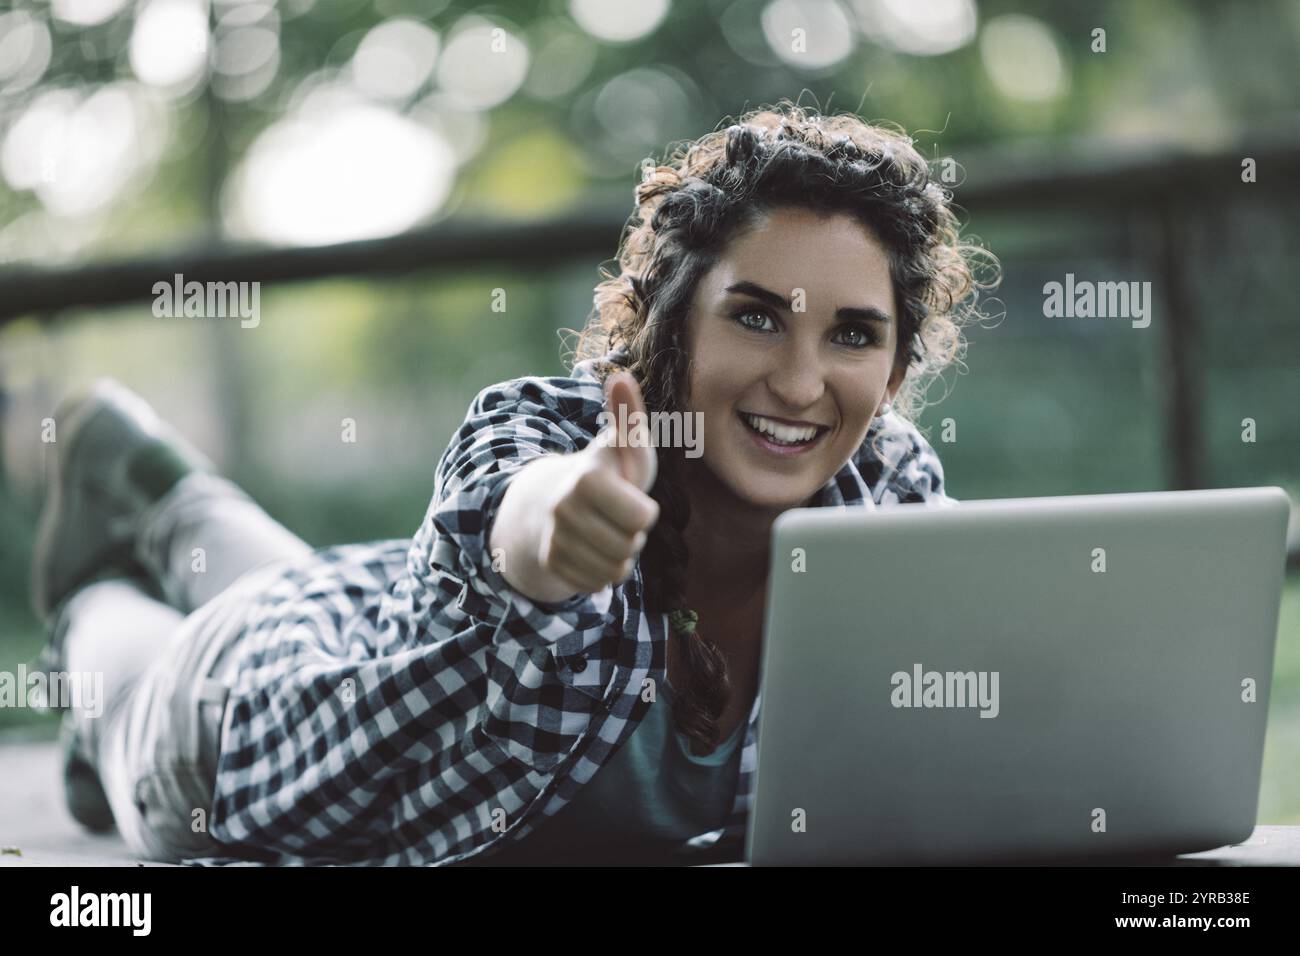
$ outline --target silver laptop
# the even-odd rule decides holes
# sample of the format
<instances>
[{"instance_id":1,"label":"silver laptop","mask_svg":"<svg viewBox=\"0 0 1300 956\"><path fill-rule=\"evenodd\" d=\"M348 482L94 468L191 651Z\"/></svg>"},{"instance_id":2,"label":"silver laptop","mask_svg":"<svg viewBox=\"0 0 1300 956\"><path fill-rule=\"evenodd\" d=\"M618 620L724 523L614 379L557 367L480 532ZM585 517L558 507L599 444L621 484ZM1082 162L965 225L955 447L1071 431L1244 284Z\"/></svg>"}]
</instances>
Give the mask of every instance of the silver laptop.
<instances>
[{"instance_id":1,"label":"silver laptop","mask_svg":"<svg viewBox=\"0 0 1300 956\"><path fill-rule=\"evenodd\" d=\"M784 513L775 524L761 679L762 698L755 793L746 836L746 859L752 864L951 864L1176 854L1245 841L1255 824L1285 557L1289 499L1280 487L969 501L948 509L911 506L875 511L800 509Z\"/></svg>"}]
</instances>

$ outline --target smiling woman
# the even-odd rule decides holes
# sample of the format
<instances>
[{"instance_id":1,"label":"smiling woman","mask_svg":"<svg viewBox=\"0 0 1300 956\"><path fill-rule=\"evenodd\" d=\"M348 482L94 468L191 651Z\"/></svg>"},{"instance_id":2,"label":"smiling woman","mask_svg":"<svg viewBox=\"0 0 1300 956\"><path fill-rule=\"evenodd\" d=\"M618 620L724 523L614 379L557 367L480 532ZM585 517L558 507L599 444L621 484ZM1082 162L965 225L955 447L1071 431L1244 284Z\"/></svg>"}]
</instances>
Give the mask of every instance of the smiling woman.
<instances>
[{"instance_id":1,"label":"smiling woman","mask_svg":"<svg viewBox=\"0 0 1300 956\"><path fill-rule=\"evenodd\" d=\"M930 178L929 166L906 135L847 114L823 116L787 103L749 113L738 122L687 144L660 166L647 164L618 260L620 270L598 285L592 317L579 342L578 357L596 361L611 348L640 384L652 411L697 411L704 421L704 454L698 463L661 448L655 498L663 512L644 550L648 599L651 607L695 609L702 625L670 646L670 670L683 690L673 710L677 728L707 749L744 715L756 682L770 526L781 511L808 504L864 447L878 460L923 402L927 386L962 353L961 325L977 315L977 291L997 283L997 260L979 247L961 242L949 195Z\"/></svg>"},{"instance_id":2,"label":"smiling woman","mask_svg":"<svg viewBox=\"0 0 1300 956\"><path fill-rule=\"evenodd\" d=\"M644 176L616 275L602 280L570 374L520 377L483 387L446 445L425 516L411 538L313 549L277 523L124 387L106 381L58 410L59 462L33 554L33 599L51 629L42 670L104 674L106 709L100 720L74 708L65 720L68 807L90 828L115 823L134 851L152 859L228 858L381 864L668 861L743 835L753 797L760 702L757 688L772 522L791 507L950 505L939 458L901 413L920 401L925 381L957 356L975 282L947 200L907 138L848 116L823 117L783 104L708 135ZM648 423L656 441L624 441Z\"/></svg>"}]
</instances>

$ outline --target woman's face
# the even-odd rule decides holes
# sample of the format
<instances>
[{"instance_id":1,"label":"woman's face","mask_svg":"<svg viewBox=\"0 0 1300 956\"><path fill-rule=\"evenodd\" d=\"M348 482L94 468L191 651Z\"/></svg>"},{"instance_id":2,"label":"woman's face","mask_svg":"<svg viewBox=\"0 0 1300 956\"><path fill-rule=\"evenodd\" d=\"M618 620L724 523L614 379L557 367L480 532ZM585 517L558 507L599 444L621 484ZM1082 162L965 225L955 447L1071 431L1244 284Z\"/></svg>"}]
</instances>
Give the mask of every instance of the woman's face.
<instances>
[{"instance_id":1,"label":"woman's face","mask_svg":"<svg viewBox=\"0 0 1300 956\"><path fill-rule=\"evenodd\" d=\"M704 437L701 463L736 497L766 511L801 506L829 480L860 447L879 405L897 392L907 368L895 368L897 329L894 297L886 250L867 227L847 215L784 207L763 214L754 225L735 236L698 286L686 324L686 345L691 358L689 411L701 413Z\"/></svg>"}]
</instances>

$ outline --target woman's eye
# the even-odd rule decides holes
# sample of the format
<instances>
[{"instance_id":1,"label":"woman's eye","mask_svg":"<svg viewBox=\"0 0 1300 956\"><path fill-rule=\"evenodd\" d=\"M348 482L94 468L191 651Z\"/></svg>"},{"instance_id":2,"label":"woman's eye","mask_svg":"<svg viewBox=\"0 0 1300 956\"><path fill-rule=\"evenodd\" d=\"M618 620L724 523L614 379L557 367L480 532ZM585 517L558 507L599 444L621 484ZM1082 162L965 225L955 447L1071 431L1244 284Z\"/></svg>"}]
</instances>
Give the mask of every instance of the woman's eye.
<instances>
[{"instance_id":1,"label":"woman's eye","mask_svg":"<svg viewBox=\"0 0 1300 956\"><path fill-rule=\"evenodd\" d=\"M849 340L843 343L855 348L866 348L876 343L876 337L873 331L863 326L849 326L844 329L844 334L854 336Z\"/></svg>"},{"instance_id":2,"label":"woman's eye","mask_svg":"<svg viewBox=\"0 0 1300 956\"><path fill-rule=\"evenodd\" d=\"M771 322L770 316L759 310L747 308L736 312L734 317L743 327L758 331L764 331L763 323Z\"/></svg>"}]
</instances>

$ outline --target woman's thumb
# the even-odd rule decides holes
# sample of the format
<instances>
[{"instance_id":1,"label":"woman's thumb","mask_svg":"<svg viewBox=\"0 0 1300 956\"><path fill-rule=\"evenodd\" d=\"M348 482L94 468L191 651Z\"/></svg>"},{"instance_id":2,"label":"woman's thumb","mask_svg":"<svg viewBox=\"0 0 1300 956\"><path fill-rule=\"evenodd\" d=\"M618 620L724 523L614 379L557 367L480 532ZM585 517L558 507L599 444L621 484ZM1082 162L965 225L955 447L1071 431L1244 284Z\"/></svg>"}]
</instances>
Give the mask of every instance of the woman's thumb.
<instances>
[{"instance_id":1,"label":"woman's thumb","mask_svg":"<svg viewBox=\"0 0 1300 956\"><path fill-rule=\"evenodd\" d=\"M610 424L603 443L610 446L624 478L636 485L645 493L653 486L657 470L657 456L654 448L643 396L636 378L627 372L619 372L609 377L604 385L606 419Z\"/></svg>"}]
</instances>

